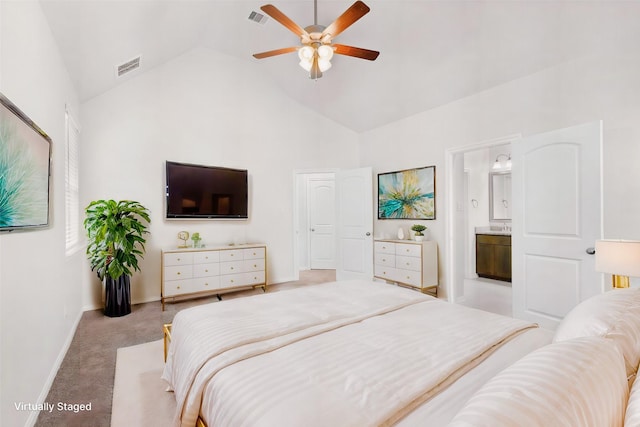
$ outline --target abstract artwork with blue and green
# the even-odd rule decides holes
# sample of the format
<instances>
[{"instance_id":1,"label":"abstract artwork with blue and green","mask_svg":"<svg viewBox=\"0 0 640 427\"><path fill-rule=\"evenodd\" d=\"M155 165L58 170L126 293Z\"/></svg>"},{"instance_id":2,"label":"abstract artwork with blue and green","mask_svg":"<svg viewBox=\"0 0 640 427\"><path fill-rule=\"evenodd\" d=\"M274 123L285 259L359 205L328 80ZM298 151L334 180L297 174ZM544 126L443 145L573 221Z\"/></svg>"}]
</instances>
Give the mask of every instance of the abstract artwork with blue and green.
<instances>
[{"instance_id":1,"label":"abstract artwork with blue and green","mask_svg":"<svg viewBox=\"0 0 640 427\"><path fill-rule=\"evenodd\" d=\"M7 229L44 226L48 224L49 184L49 166L50 144L47 138L40 131L36 131L30 124L19 116L19 112L6 98L2 97L0 108L0 229Z\"/></svg>"},{"instance_id":2,"label":"abstract artwork with blue and green","mask_svg":"<svg viewBox=\"0 0 640 427\"><path fill-rule=\"evenodd\" d=\"M378 219L435 219L435 166L426 167L380 174L378 176Z\"/></svg>"}]
</instances>

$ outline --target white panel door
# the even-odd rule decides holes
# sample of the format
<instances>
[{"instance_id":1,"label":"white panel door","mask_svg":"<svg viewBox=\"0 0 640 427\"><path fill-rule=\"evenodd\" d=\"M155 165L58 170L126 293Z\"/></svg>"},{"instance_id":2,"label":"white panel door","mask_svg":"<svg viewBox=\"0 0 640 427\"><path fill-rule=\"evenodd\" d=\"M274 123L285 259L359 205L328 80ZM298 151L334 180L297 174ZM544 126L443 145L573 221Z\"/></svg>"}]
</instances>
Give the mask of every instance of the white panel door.
<instances>
[{"instance_id":1,"label":"white panel door","mask_svg":"<svg viewBox=\"0 0 640 427\"><path fill-rule=\"evenodd\" d=\"M601 121L532 136L512 145L513 214L512 233L513 312L515 317L535 321L545 328L555 329L562 318L579 302L603 291L602 275L594 271L594 256L587 253L588 248L593 247L602 234L601 200Z\"/></svg>"},{"instance_id":2,"label":"white panel door","mask_svg":"<svg viewBox=\"0 0 640 427\"><path fill-rule=\"evenodd\" d=\"M373 278L373 238L372 234L373 224L373 181L371 168L353 169L336 173L336 209L337 243L336 276L337 280L356 279L354 278L369 279Z\"/></svg>"},{"instance_id":3,"label":"white panel door","mask_svg":"<svg viewBox=\"0 0 640 427\"><path fill-rule=\"evenodd\" d=\"M309 256L311 269L332 269L336 268L335 259L335 179L315 179L311 178L307 185L307 194L309 206L308 212L310 237L309 242Z\"/></svg>"}]
</instances>

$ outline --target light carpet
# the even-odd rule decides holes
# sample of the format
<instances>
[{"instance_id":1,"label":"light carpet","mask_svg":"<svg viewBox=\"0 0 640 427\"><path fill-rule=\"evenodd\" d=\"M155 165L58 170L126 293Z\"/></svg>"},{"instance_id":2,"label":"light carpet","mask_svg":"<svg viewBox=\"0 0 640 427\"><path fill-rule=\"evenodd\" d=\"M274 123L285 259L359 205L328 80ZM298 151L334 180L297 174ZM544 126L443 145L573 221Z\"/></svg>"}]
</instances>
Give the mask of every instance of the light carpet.
<instances>
[{"instance_id":1,"label":"light carpet","mask_svg":"<svg viewBox=\"0 0 640 427\"><path fill-rule=\"evenodd\" d=\"M132 426L152 426L157 427L170 426L174 413L176 405L173 393L165 391L168 385L161 378L164 366L163 355L163 339L130 347L118 348L117 355L113 393L111 427Z\"/></svg>"}]
</instances>

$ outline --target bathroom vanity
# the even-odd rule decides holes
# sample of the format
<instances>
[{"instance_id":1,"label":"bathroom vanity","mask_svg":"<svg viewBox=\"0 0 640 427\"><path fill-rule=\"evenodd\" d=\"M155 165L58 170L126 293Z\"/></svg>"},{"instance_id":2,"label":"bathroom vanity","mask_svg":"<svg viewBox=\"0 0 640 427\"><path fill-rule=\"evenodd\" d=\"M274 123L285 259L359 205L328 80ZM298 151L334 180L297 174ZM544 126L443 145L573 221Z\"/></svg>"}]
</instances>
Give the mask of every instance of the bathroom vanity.
<instances>
[{"instance_id":1,"label":"bathroom vanity","mask_svg":"<svg viewBox=\"0 0 640 427\"><path fill-rule=\"evenodd\" d=\"M511 270L511 236L509 231L493 231L489 229L488 230L476 231L476 274L481 277L510 282L512 277Z\"/></svg>"}]
</instances>

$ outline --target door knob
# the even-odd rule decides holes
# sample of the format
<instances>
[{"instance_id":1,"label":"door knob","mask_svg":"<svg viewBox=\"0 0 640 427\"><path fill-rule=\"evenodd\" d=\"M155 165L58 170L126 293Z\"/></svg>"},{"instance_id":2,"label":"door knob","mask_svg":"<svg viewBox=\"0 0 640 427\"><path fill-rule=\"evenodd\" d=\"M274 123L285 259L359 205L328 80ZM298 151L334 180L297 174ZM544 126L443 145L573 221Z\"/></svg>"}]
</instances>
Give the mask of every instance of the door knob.
<instances>
[{"instance_id":1,"label":"door knob","mask_svg":"<svg viewBox=\"0 0 640 427\"><path fill-rule=\"evenodd\" d=\"M586 249L586 253L590 255L594 255L595 253L596 252L594 247L590 247Z\"/></svg>"}]
</instances>

